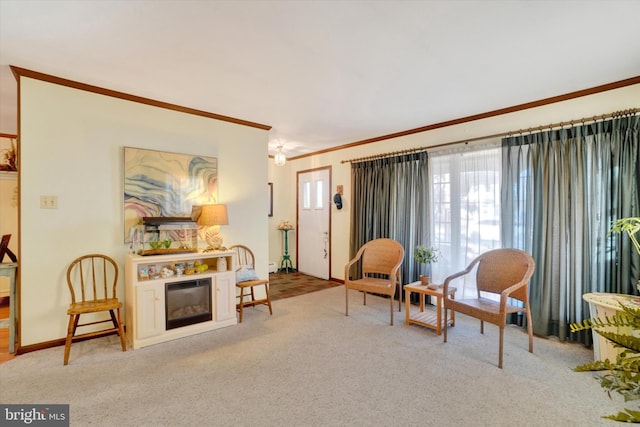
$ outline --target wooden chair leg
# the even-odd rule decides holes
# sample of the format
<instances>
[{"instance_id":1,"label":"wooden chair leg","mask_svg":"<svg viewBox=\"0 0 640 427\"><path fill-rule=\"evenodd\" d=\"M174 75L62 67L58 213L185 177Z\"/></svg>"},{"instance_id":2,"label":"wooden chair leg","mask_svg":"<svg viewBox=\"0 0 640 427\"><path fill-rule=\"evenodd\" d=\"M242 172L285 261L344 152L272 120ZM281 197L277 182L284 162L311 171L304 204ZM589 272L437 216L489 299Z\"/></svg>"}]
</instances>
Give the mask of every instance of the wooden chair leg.
<instances>
[{"instance_id":1,"label":"wooden chair leg","mask_svg":"<svg viewBox=\"0 0 640 427\"><path fill-rule=\"evenodd\" d=\"M268 284L265 284L265 289L267 301L268 308L269 306L270 315L272 315L272 310L271 301L270 297Z\"/></svg>"},{"instance_id":2,"label":"wooden chair leg","mask_svg":"<svg viewBox=\"0 0 640 427\"><path fill-rule=\"evenodd\" d=\"M70 348L72 343L73 337L75 333L80 315L69 315L69 319L66 339L65 343L64 358L64 365L68 365L68 363L70 352Z\"/></svg>"},{"instance_id":3,"label":"wooden chair leg","mask_svg":"<svg viewBox=\"0 0 640 427\"><path fill-rule=\"evenodd\" d=\"M393 315L393 296L390 296L390 325L393 326L393 320L394 322Z\"/></svg>"},{"instance_id":4,"label":"wooden chair leg","mask_svg":"<svg viewBox=\"0 0 640 427\"><path fill-rule=\"evenodd\" d=\"M117 311L117 318L114 314L113 310L110 310L111 317L115 327L118 329L118 336L119 334L122 350L122 351L126 351L126 339L123 326L121 319L121 316L120 309L116 309Z\"/></svg>"},{"instance_id":5,"label":"wooden chair leg","mask_svg":"<svg viewBox=\"0 0 640 427\"><path fill-rule=\"evenodd\" d=\"M241 294L240 292L239 311L239 323L242 323L243 315L243 305L244 289L242 288L240 288Z\"/></svg>"},{"instance_id":6,"label":"wooden chair leg","mask_svg":"<svg viewBox=\"0 0 640 427\"><path fill-rule=\"evenodd\" d=\"M480 330L481 334L484 334L484 322L482 319L480 322L480 327L481 325Z\"/></svg>"}]
</instances>

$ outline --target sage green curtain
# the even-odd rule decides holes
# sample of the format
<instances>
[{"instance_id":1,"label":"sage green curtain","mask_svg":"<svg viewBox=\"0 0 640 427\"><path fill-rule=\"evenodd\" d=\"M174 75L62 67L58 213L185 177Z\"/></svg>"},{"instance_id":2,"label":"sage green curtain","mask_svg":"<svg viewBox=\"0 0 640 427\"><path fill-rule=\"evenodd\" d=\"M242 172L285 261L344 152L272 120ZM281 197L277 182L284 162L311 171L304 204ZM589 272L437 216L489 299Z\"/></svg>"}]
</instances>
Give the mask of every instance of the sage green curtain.
<instances>
[{"instance_id":1,"label":"sage green curtain","mask_svg":"<svg viewBox=\"0 0 640 427\"><path fill-rule=\"evenodd\" d=\"M569 324L589 318L588 304L583 301L582 295L591 292L635 293L635 284L640 276L640 256L632 250L630 242L608 232L613 219L640 215L640 168L639 116L617 118L569 128L503 138L502 231L503 245L520 248L531 252L536 262L536 270L530 282L530 298L534 331L538 335L554 335L563 340L574 340L590 344L591 334L570 334Z\"/></svg>"},{"instance_id":2,"label":"sage green curtain","mask_svg":"<svg viewBox=\"0 0 640 427\"><path fill-rule=\"evenodd\" d=\"M419 266L413 258L413 250L417 244L429 244L429 218L428 199L429 189L428 156L426 152L419 152L353 163L352 164L352 178L350 258L354 256L357 251L364 243L377 238L391 238L402 244L406 252L402 266L402 280L404 284L417 280L419 275Z\"/></svg>"}]
</instances>

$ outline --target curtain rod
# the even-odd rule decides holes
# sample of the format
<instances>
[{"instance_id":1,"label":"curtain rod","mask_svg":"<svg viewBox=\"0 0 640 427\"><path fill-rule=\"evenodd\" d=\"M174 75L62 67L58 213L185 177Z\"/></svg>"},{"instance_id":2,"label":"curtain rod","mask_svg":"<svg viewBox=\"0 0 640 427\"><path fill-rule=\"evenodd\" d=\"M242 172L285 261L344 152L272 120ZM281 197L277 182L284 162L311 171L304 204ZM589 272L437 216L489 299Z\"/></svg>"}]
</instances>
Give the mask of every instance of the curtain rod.
<instances>
[{"instance_id":1,"label":"curtain rod","mask_svg":"<svg viewBox=\"0 0 640 427\"><path fill-rule=\"evenodd\" d=\"M640 107L616 111L616 112L588 117L584 117L580 119L563 122L553 123L544 126L532 127L515 131L505 132L467 139L439 144L427 147L425 146L374 155L340 161L343 163L351 163L384 158L410 153L425 151L431 149L445 146L471 142L499 137L510 136L516 134L530 133L534 131L540 131L547 129L561 128L568 125L573 126L578 123L585 124L588 122L594 122L611 118L636 115L640 112Z\"/></svg>"}]
</instances>

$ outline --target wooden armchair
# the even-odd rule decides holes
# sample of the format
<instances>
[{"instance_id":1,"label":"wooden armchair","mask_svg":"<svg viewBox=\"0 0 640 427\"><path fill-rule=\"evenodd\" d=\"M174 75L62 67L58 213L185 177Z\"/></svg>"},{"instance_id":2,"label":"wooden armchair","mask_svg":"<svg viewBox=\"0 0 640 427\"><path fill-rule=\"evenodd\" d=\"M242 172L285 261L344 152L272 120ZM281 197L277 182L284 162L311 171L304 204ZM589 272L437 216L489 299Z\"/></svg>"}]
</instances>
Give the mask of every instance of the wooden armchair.
<instances>
[{"instance_id":1,"label":"wooden armchair","mask_svg":"<svg viewBox=\"0 0 640 427\"><path fill-rule=\"evenodd\" d=\"M390 304L390 324L393 325L393 299L398 283L401 287L401 275L400 268L404 255L404 250L400 243L391 239L384 238L370 241L363 245L352 260L345 265L345 293L346 315L348 317L348 298L350 289L363 291L363 304L366 305L366 296L367 292L389 296ZM359 261L361 265L361 277L352 280L350 270ZM385 278L373 277L374 274ZM401 305L399 300L399 312L401 309Z\"/></svg>"},{"instance_id":2,"label":"wooden armchair","mask_svg":"<svg viewBox=\"0 0 640 427\"><path fill-rule=\"evenodd\" d=\"M444 313L446 319L448 309L474 317L480 320L480 332L484 333L484 321L497 325L500 329L499 348L499 360L498 367L502 369L504 329L507 314L511 313L522 312L526 314L529 339L529 352L533 352L533 334L528 292L528 283L535 269L535 263L531 255L526 252L516 249L495 249L482 254L472 261L464 271L456 273L446 278L443 285ZM450 282L470 273L477 264L476 276L477 292L477 298L466 298L450 299L448 291ZM482 296L482 292L496 294L501 297L498 302ZM512 304L509 299L517 300L523 303L523 307ZM444 342L447 341L447 328L444 328Z\"/></svg>"},{"instance_id":3,"label":"wooden armchair","mask_svg":"<svg viewBox=\"0 0 640 427\"><path fill-rule=\"evenodd\" d=\"M68 364L71 345L73 341L103 336L117 333L120 338L122 351L126 351L126 339L121 319L120 310L122 306L116 295L116 289L118 278L118 267L115 261L106 255L94 254L88 254L75 259L68 267L66 277L71 296L71 303L67 312L69 319L64 354L64 365ZM109 312L109 318L104 320L96 320L81 324L79 320L81 315L100 312ZM93 331L75 335L78 327L100 324L100 323L111 322L111 328Z\"/></svg>"}]
</instances>

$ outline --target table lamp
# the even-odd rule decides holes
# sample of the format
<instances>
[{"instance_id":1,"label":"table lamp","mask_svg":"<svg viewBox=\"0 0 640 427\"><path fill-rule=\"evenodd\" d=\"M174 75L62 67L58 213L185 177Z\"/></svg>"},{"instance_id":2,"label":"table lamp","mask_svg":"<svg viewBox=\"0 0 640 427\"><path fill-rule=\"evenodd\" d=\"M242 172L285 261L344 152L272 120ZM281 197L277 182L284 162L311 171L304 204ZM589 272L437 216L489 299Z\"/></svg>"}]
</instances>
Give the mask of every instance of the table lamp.
<instances>
[{"instance_id":1,"label":"table lamp","mask_svg":"<svg viewBox=\"0 0 640 427\"><path fill-rule=\"evenodd\" d=\"M221 249L223 240L222 236L220 234L220 225L228 225L228 218L227 209L225 204L210 204L206 205L196 205L192 207L192 220L197 221L197 223L201 228L201 235L209 246L203 252L207 252Z\"/></svg>"}]
</instances>

